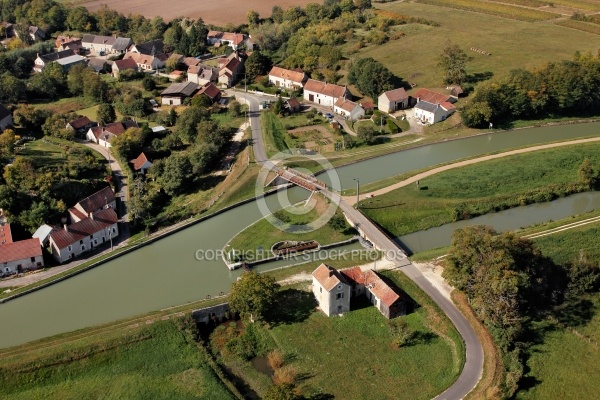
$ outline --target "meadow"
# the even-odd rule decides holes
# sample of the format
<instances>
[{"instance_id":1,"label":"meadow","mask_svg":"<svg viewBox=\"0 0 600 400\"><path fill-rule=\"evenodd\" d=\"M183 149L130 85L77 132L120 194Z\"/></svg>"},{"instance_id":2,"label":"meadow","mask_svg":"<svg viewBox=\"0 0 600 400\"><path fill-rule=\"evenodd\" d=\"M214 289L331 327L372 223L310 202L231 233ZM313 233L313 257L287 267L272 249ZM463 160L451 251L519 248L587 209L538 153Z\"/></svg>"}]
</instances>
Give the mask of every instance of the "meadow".
<instances>
[{"instance_id":1,"label":"meadow","mask_svg":"<svg viewBox=\"0 0 600 400\"><path fill-rule=\"evenodd\" d=\"M585 157L589 158L595 167L600 161L600 144L590 144L565 147L508 157L443 172L420 180L419 188L412 185L389 192L383 195L361 201L361 210L394 235L401 235L441 225L453 221L534 202L544 202L571 193L586 190L579 182L578 169Z\"/></svg>"}]
</instances>

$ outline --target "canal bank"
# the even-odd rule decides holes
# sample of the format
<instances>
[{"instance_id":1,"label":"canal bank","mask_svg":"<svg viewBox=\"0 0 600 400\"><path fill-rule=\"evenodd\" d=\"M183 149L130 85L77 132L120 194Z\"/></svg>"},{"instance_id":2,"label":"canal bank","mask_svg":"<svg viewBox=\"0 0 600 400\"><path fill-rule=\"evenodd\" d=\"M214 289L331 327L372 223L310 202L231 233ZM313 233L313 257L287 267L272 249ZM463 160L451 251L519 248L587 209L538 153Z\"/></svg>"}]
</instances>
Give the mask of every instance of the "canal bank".
<instances>
[{"instance_id":1,"label":"canal bank","mask_svg":"<svg viewBox=\"0 0 600 400\"><path fill-rule=\"evenodd\" d=\"M253 201L225 212L146 246L143 251L129 253L90 271L0 306L0 346L5 347L60 333L194 301L226 291L240 273L224 268L221 260L196 260L196 249L222 249L225 243L239 230L239 226L246 226L261 218L262 214ZM482 136L427 146L373 159L337 169L343 187L352 187L355 177L366 183L421 168L475 155L541 143L585 137L600 133L600 124L586 124L582 126L564 126L532 129ZM306 198L307 193L296 187L283 192L288 196L298 201ZM265 199L272 211L279 208L278 195ZM258 271L282 267L285 262L280 265L266 264L258 267Z\"/></svg>"}]
</instances>

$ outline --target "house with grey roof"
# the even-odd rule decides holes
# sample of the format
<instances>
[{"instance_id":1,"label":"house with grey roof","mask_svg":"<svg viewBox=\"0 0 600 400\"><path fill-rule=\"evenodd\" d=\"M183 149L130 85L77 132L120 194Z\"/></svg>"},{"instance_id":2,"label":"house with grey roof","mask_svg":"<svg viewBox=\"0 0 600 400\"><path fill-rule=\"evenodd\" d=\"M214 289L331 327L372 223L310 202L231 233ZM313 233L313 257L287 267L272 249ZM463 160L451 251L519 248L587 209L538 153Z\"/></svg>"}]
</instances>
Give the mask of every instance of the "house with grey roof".
<instances>
[{"instance_id":1,"label":"house with grey roof","mask_svg":"<svg viewBox=\"0 0 600 400\"><path fill-rule=\"evenodd\" d=\"M128 47L134 42L129 38L116 37L110 36L93 35L85 34L82 39L82 46L93 55L112 54L122 54L126 52Z\"/></svg>"},{"instance_id":2,"label":"house with grey roof","mask_svg":"<svg viewBox=\"0 0 600 400\"><path fill-rule=\"evenodd\" d=\"M162 40L158 39L157 39L141 44L135 44L131 45L128 51L146 55L152 55L152 56L165 53L165 46Z\"/></svg>"},{"instance_id":3,"label":"house with grey roof","mask_svg":"<svg viewBox=\"0 0 600 400\"><path fill-rule=\"evenodd\" d=\"M34 72L42 72L42 71L48 63L56 61L76 55L74 51L70 49L69 50L57 51L57 52L41 55L37 54L37 57L34 62L34 69L33 67Z\"/></svg>"},{"instance_id":4,"label":"house with grey roof","mask_svg":"<svg viewBox=\"0 0 600 400\"><path fill-rule=\"evenodd\" d=\"M200 87L196 83L192 82L182 82L180 83L175 83L171 85L161 93L161 103L164 105L181 105L186 98L191 97L199 91Z\"/></svg>"}]
</instances>

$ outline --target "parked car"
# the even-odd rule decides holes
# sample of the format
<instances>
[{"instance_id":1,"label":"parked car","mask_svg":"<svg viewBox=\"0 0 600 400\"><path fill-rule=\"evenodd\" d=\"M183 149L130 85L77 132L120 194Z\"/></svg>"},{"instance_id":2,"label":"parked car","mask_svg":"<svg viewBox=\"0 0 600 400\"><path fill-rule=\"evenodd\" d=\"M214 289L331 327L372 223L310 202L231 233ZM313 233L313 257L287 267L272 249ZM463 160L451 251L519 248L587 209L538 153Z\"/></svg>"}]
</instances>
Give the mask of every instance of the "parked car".
<instances>
[{"instance_id":1,"label":"parked car","mask_svg":"<svg viewBox=\"0 0 600 400\"><path fill-rule=\"evenodd\" d=\"M330 113L329 112L322 114L327 118L329 119L333 119L334 116Z\"/></svg>"}]
</instances>

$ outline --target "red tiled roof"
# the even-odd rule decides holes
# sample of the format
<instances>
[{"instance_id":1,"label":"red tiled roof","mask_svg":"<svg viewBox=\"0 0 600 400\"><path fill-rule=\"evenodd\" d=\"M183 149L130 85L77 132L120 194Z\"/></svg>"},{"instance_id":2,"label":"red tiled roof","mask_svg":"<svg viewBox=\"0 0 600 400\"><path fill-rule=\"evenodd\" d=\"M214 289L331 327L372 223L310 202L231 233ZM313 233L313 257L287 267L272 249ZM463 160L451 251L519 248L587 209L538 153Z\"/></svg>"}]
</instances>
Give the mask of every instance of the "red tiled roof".
<instances>
[{"instance_id":1,"label":"red tiled roof","mask_svg":"<svg viewBox=\"0 0 600 400\"><path fill-rule=\"evenodd\" d=\"M434 104L440 104L449 100L451 96L438 93L428 89L420 88L412 97Z\"/></svg>"},{"instance_id":2,"label":"red tiled roof","mask_svg":"<svg viewBox=\"0 0 600 400\"><path fill-rule=\"evenodd\" d=\"M221 93L219 88L211 82L208 82L202 86L197 95L203 94L207 95L210 99L214 101L216 97L218 97Z\"/></svg>"},{"instance_id":3,"label":"red tiled roof","mask_svg":"<svg viewBox=\"0 0 600 400\"><path fill-rule=\"evenodd\" d=\"M290 70L279 67L274 66L269 73L269 76L274 76L281 79L291 80L292 81L302 83L306 78L305 72L300 71Z\"/></svg>"},{"instance_id":4,"label":"red tiled roof","mask_svg":"<svg viewBox=\"0 0 600 400\"><path fill-rule=\"evenodd\" d=\"M121 134L131 127L138 127L134 121L126 121L124 122L117 122L111 123L105 126L100 126L91 128L92 132L97 139L104 133L111 134L117 136Z\"/></svg>"},{"instance_id":5,"label":"red tiled roof","mask_svg":"<svg viewBox=\"0 0 600 400\"><path fill-rule=\"evenodd\" d=\"M309 78L304 87L304 91L310 91L336 98L342 97L346 91L346 87L341 86L329 83L318 81Z\"/></svg>"},{"instance_id":6,"label":"red tiled roof","mask_svg":"<svg viewBox=\"0 0 600 400\"><path fill-rule=\"evenodd\" d=\"M4 245L6 244L13 243L12 234L10 226L10 224L2 224L4 225L0 225L0 245Z\"/></svg>"},{"instance_id":7,"label":"red tiled roof","mask_svg":"<svg viewBox=\"0 0 600 400\"><path fill-rule=\"evenodd\" d=\"M325 264L321 264L312 274L313 276L326 291L330 291L332 289L337 285L341 283L347 284L345 279L336 269Z\"/></svg>"},{"instance_id":8,"label":"red tiled roof","mask_svg":"<svg viewBox=\"0 0 600 400\"><path fill-rule=\"evenodd\" d=\"M452 103L445 101L447 102L443 102L439 105L442 107L447 111L455 110L457 108Z\"/></svg>"},{"instance_id":9,"label":"red tiled roof","mask_svg":"<svg viewBox=\"0 0 600 400\"><path fill-rule=\"evenodd\" d=\"M84 211L88 214L97 210L103 207L107 204L113 202L115 199L115 195L111 188L107 186L99 191L79 201L78 204L82 207Z\"/></svg>"},{"instance_id":10,"label":"red tiled roof","mask_svg":"<svg viewBox=\"0 0 600 400\"><path fill-rule=\"evenodd\" d=\"M365 282L365 275L362 271L360 267L356 266L357 267L354 267L342 270L340 272L349 282L357 284L364 284Z\"/></svg>"},{"instance_id":11,"label":"red tiled roof","mask_svg":"<svg viewBox=\"0 0 600 400\"><path fill-rule=\"evenodd\" d=\"M145 153L142 152L137 158L133 160L133 169L137 171L141 169L143 165L147 162L149 162L149 160L146 156Z\"/></svg>"},{"instance_id":12,"label":"red tiled roof","mask_svg":"<svg viewBox=\"0 0 600 400\"><path fill-rule=\"evenodd\" d=\"M186 57L183 59L183 63L188 66L190 67L193 66L197 66L200 62L200 60L194 57Z\"/></svg>"},{"instance_id":13,"label":"red tiled roof","mask_svg":"<svg viewBox=\"0 0 600 400\"><path fill-rule=\"evenodd\" d=\"M358 104L352 101L346 99L342 97L341 97L336 100L335 105L337 107L349 112L351 112L358 106L360 106Z\"/></svg>"},{"instance_id":14,"label":"red tiled roof","mask_svg":"<svg viewBox=\"0 0 600 400\"><path fill-rule=\"evenodd\" d=\"M385 305L389 307L393 304L400 299L400 295L391 287L386 283L378 276L376 272L370 270L365 273L365 286Z\"/></svg>"},{"instance_id":15,"label":"red tiled roof","mask_svg":"<svg viewBox=\"0 0 600 400\"><path fill-rule=\"evenodd\" d=\"M131 52L127 52L129 53L126 53L123 59L133 59L139 66L139 64L146 65L152 65L153 62L155 57L148 55L137 53Z\"/></svg>"},{"instance_id":16,"label":"red tiled roof","mask_svg":"<svg viewBox=\"0 0 600 400\"><path fill-rule=\"evenodd\" d=\"M399 101L408 98L408 94L406 92L404 88L400 88L389 91L383 93L387 98L390 101Z\"/></svg>"},{"instance_id":17,"label":"red tiled roof","mask_svg":"<svg viewBox=\"0 0 600 400\"><path fill-rule=\"evenodd\" d=\"M87 116L83 116L68 123L72 128L76 130L84 127L92 123L92 122Z\"/></svg>"},{"instance_id":18,"label":"red tiled roof","mask_svg":"<svg viewBox=\"0 0 600 400\"><path fill-rule=\"evenodd\" d=\"M113 225L118 222L118 218L115 212L112 208L107 208L93 214L93 217L84 219L68 226L68 230L62 229L55 229L50 235L51 240L56 244L59 249L66 248L67 246L78 242L85 237L89 236ZM39 240L36 240L39 246Z\"/></svg>"},{"instance_id":19,"label":"red tiled roof","mask_svg":"<svg viewBox=\"0 0 600 400\"><path fill-rule=\"evenodd\" d=\"M9 243L0 246L0 263L15 261L43 255L39 239L35 238L25 240Z\"/></svg>"},{"instance_id":20,"label":"red tiled roof","mask_svg":"<svg viewBox=\"0 0 600 400\"><path fill-rule=\"evenodd\" d=\"M361 102L360 105L363 109L367 110L368 109L373 109L374 107L374 103L372 101L368 100Z\"/></svg>"},{"instance_id":21,"label":"red tiled roof","mask_svg":"<svg viewBox=\"0 0 600 400\"><path fill-rule=\"evenodd\" d=\"M297 98L291 97L293 98L288 99L287 102L290 107L295 108L300 106L301 104Z\"/></svg>"},{"instance_id":22,"label":"red tiled roof","mask_svg":"<svg viewBox=\"0 0 600 400\"><path fill-rule=\"evenodd\" d=\"M85 214L75 207L73 207L68 210L71 215L71 213L73 214L80 220L82 220L88 217L89 216Z\"/></svg>"},{"instance_id":23,"label":"red tiled roof","mask_svg":"<svg viewBox=\"0 0 600 400\"><path fill-rule=\"evenodd\" d=\"M220 38L222 40L228 41L233 43L234 45L238 45L246 39L246 35L238 33L222 32Z\"/></svg>"},{"instance_id":24,"label":"red tiled roof","mask_svg":"<svg viewBox=\"0 0 600 400\"><path fill-rule=\"evenodd\" d=\"M190 65L187 72L190 74L195 74L197 75L202 69L202 67L197 65L192 65L191 67Z\"/></svg>"},{"instance_id":25,"label":"red tiled roof","mask_svg":"<svg viewBox=\"0 0 600 400\"><path fill-rule=\"evenodd\" d=\"M240 61L236 58L233 58L227 62L228 63L221 68L226 68L233 72L235 72L240 64Z\"/></svg>"},{"instance_id":26,"label":"red tiled roof","mask_svg":"<svg viewBox=\"0 0 600 400\"><path fill-rule=\"evenodd\" d=\"M120 70L133 69L137 69L138 66L135 60L131 58L126 58L128 59L123 59L114 61L114 66L115 64L119 71Z\"/></svg>"}]
</instances>

